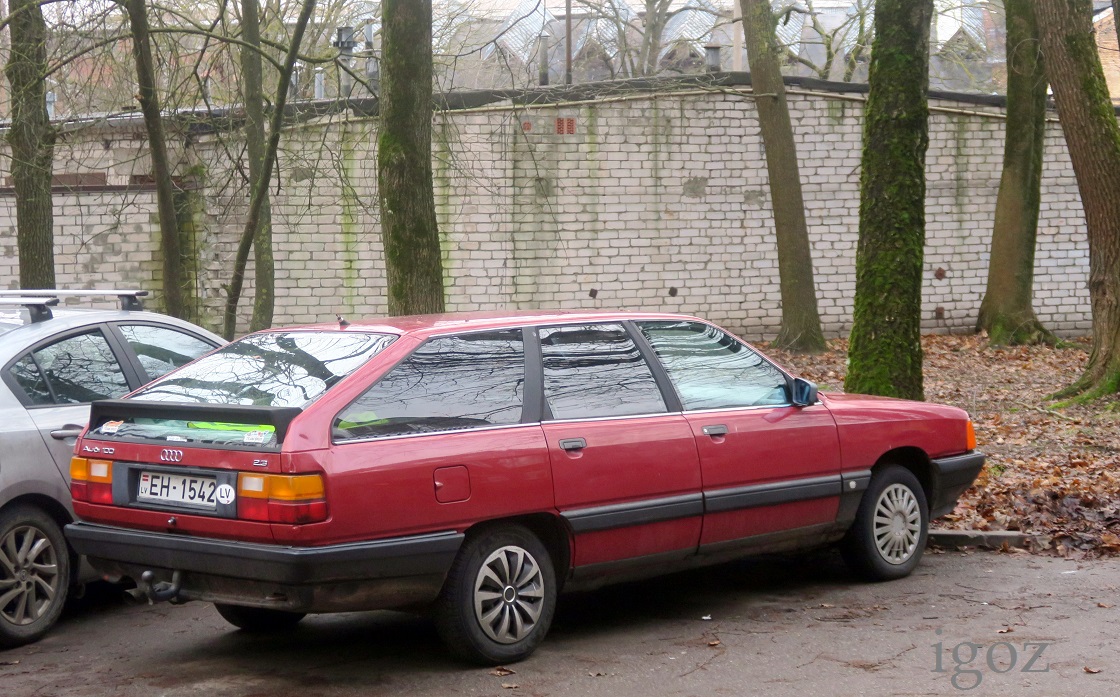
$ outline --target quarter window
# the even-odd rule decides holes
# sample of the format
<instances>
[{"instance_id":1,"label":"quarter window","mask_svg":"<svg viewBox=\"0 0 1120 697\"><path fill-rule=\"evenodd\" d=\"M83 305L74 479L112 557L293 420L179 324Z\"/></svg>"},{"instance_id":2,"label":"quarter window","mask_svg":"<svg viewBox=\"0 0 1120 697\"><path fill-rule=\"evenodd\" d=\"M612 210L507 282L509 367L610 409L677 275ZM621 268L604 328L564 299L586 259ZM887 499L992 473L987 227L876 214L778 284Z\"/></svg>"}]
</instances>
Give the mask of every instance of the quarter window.
<instances>
[{"instance_id":1,"label":"quarter window","mask_svg":"<svg viewBox=\"0 0 1120 697\"><path fill-rule=\"evenodd\" d=\"M544 394L554 419L611 417L666 412L666 406L650 369L633 341L620 325L588 325L545 328L540 330L544 377Z\"/></svg>"},{"instance_id":2,"label":"quarter window","mask_svg":"<svg viewBox=\"0 0 1120 697\"><path fill-rule=\"evenodd\" d=\"M520 423L522 417L525 374L524 344L521 329L511 329L435 338L425 343L339 414L335 421L333 431L336 441L479 428Z\"/></svg>"},{"instance_id":3,"label":"quarter window","mask_svg":"<svg viewBox=\"0 0 1120 697\"><path fill-rule=\"evenodd\" d=\"M10 372L34 405L59 404L80 404L102 399L119 397L129 392L129 386L120 366L107 341L99 330L65 338L41 348L22 358L11 367Z\"/></svg>"},{"instance_id":4,"label":"quarter window","mask_svg":"<svg viewBox=\"0 0 1120 697\"><path fill-rule=\"evenodd\" d=\"M643 322L638 324L664 366L686 410L726 408L789 404L786 375L759 354L727 334L711 326L695 322Z\"/></svg>"},{"instance_id":5,"label":"quarter window","mask_svg":"<svg viewBox=\"0 0 1120 697\"><path fill-rule=\"evenodd\" d=\"M8 370L33 405L49 405L54 403L50 390L38 367L31 356L27 353Z\"/></svg>"}]
</instances>

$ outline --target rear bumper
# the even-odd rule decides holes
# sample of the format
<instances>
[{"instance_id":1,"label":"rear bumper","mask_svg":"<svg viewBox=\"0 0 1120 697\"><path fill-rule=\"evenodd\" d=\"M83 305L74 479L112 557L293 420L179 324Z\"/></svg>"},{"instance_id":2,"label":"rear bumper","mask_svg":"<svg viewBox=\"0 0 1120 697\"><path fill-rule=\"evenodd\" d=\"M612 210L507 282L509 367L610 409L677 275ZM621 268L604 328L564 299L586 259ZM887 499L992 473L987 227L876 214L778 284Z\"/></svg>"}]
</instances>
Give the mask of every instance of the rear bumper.
<instances>
[{"instance_id":1,"label":"rear bumper","mask_svg":"<svg viewBox=\"0 0 1120 697\"><path fill-rule=\"evenodd\" d=\"M978 452L972 452L961 455L931 460L933 471L933 489L931 498L930 513L931 519L947 514L953 510L960 495L972 485L983 466L986 456Z\"/></svg>"},{"instance_id":2,"label":"rear bumper","mask_svg":"<svg viewBox=\"0 0 1120 697\"><path fill-rule=\"evenodd\" d=\"M428 602L435 598L463 540L462 533L448 532L318 547L295 547L231 541L143 531L79 522L66 526L66 535L72 546L103 573L125 575L136 578L145 570L152 570L160 580L170 577L171 571L183 571L183 597L305 611L364 610L397 607Z\"/></svg>"}]
</instances>

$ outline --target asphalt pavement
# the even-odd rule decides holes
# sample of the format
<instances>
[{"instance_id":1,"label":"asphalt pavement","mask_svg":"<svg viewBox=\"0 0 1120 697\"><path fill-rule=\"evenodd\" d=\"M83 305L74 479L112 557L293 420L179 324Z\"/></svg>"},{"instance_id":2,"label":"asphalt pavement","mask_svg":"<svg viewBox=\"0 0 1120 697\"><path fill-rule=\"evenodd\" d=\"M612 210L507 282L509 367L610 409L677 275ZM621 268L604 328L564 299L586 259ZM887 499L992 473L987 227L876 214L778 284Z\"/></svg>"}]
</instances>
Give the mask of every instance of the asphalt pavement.
<instances>
[{"instance_id":1,"label":"asphalt pavement","mask_svg":"<svg viewBox=\"0 0 1120 697\"><path fill-rule=\"evenodd\" d=\"M292 633L264 636L243 633L226 624L208 603L144 606L126 601L117 588L95 588L67 614L52 634L38 644L0 652L0 695L7 697L186 697L304 697L400 695L534 695L602 695L616 697L756 695L1033 695L1090 697L1120 694L1120 560L1072 561L1013 552L929 553L911 578L871 585L853 579L833 552L743 562L562 597L551 633L534 657L505 671L461 665L443 651L430 620L399 613L381 612L309 617Z\"/></svg>"}]
</instances>

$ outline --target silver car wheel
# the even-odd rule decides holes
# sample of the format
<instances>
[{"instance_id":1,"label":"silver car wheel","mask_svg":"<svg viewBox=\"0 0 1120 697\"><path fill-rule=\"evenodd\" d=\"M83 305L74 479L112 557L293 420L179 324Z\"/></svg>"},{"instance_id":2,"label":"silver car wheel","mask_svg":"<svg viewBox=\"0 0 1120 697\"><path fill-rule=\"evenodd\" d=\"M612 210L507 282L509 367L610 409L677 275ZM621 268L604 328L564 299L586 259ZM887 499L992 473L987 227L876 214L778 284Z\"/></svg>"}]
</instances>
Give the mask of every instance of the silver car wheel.
<instances>
[{"instance_id":1,"label":"silver car wheel","mask_svg":"<svg viewBox=\"0 0 1120 697\"><path fill-rule=\"evenodd\" d=\"M884 490L876 503L874 521L874 536L876 548L883 559L889 563L897 565L905 563L917 550L922 524L920 507L917 498L910 488L902 484L893 483Z\"/></svg>"},{"instance_id":2,"label":"silver car wheel","mask_svg":"<svg viewBox=\"0 0 1120 697\"><path fill-rule=\"evenodd\" d=\"M519 546L503 546L488 556L480 568L475 581L473 595L475 616L484 632L490 639L503 644L514 644L526 637L535 627L544 606L545 591L543 577L537 562L529 552Z\"/></svg>"},{"instance_id":3,"label":"silver car wheel","mask_svg":"<svg viewBox=\"0 0 1120 697\"><path fill-rule=\"evenodd\" d=\"M47 613L59 592L61 581L58 562L58 551L42 529L30 525L13 527L0 542L0 615L9 623L19 626L31 624Z\"/></svg>"}]
</instances>

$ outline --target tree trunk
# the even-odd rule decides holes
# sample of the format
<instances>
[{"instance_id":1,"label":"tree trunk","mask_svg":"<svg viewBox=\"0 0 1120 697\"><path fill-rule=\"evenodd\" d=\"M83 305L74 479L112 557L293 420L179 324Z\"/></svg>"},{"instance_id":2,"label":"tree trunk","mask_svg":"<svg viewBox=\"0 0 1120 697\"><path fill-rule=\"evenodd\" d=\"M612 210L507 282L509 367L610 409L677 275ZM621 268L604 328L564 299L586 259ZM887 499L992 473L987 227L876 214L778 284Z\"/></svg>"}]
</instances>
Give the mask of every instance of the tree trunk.
<instances>
[{"instance_id":1,"label":"tree trunk","mask_svg":"<svg viewBox=\"0 0 1120 697\"><path fill-rule=\"evenodd\" d=\"M277 155L283 122L284 110L299 49L311 15L316 5L316 0L303 0L302 4L279 75L269 127L269 134L262 158L262 166L258 180L252 190L249 209L235 258L233 273L227 289L227 297L223 320L223 333L226 338L232 340L236 332L236 314L244 279L248 256L259 228L273 168Z\"/></svg>"},{"instance_id":2,"label":"tree trunk","mask_svg":"<svg viewBox=\"0 0 1120 697\"><path fill-rule=\"evenodd\" d=\"M239 46L246 119L245 132L247 148L250 193L257 189L264 168L265 146L266 141L260 30L260 11L258 0L241 0L242 40L254 48ZM275 268L272 245L271 215L269 187L265 185L258 228L254 231L255 292L253 313L250 325L250 332L267 328L272 325L275 303Z\"/></svg>"},{"instance_id":3,"label":"tree trunk","mask_svg":"<svg viewBox=\"0 0 1120 697\"><path fill-rule=\"evenodd\" d=\"M182 254L171 172L157 91L145 0L123 0L127 10L132 36L132 46L137 76L137 96L148 135L153 177L156 187L161 249L163 260L163 290L165 311L172 316L193 320L184 298L185 292L182 269Z\"/></svg>"},{"instance_id":4,"label":"tree trunk","mask_svg":"<svg viewBox=\"0 0 1120 697\"><path fill-rule=\"evenodd\" d=\"M5 72L11 88L11 122L7 137L11 150L11 173L15 192L20 288L54 288L56 284L53 249L52 163L55 132L49 121L45 97L46 49L47 31L39 0L12 0L10 7L10 22L11 48Z\"/></svg>"},{"instance_id":5,"label":"tree trunk","mask_svg":"<svg viewBox=\"0 0 1120 697\"><path fill-rule=\"evenodd\" d=\"M1002 175L996 207L986 293L981 305L976 328L988 332L991 344L1014 345L1056 342L1056 338L1038 322L1032 306L1033 275L1043 156L1047 90L1044 62L1039 47L1038 28L1032 7L1033 0L1005 0L1008 79L1006 132Z\"/></svg>"},{"instance_id":6,"label":"tree trunk","mask_svg":"<svg viewBox=\"0 0 1120 697\"><path fill-rule=\"evenodd\" d=\"M1058 394L1064 396L1078 395L1083 401L1116 392L1120 384L1120 195L1120 128L1110 99L1094 37L1092 22L1092 4L1090 0L1046 0L1034 2L1048 76L1054 95L1085 213L1089 247L1089 289L1093 321L1091 354L1083 375L1076 383Z\"/></svg>"},{"instance_id":7,"label":"tree trunk","mask_svg":"<svg viewBox=\"0 0 1120 697\"><path fill-rule=\"evenodd\" d=\"M385 0L382 6L383 16L382 40L383 44L378 155L378 180L384 251L388 285L388 312L393 315L443 312L444 308L443 270L433 191L431 143L432 101L432 0Z\"/></svg>"},{"instance_id":8,"label":"tree trunk","mask_svg":"<svg viewBox=\"0 0 1120 697\"><path fill-rule=\"evenodd\" d=\"M782 322L775 344L794 351L817 352L826 349L816 301L812 259L805 217L797 155L781 72L773 16L769 0L740 0L752 83L766 157L776 236L782 304Z\"/></svg>"},{"instance_id":9,"label":"tree trunk","mask_svg":"<svg viewBox=\"0 0 1120 697\"><path fill-rule=\"evenodd\" d=\"M868 95L864 119L859 240L857 249L855 306L845 389L850 392L923 399L922 350L920 341L921 291L924 246L925 156L928 143L928 49L933 0L877 0L875 14L875 37L871 53Z\"/></svg>"}]
</instances>

